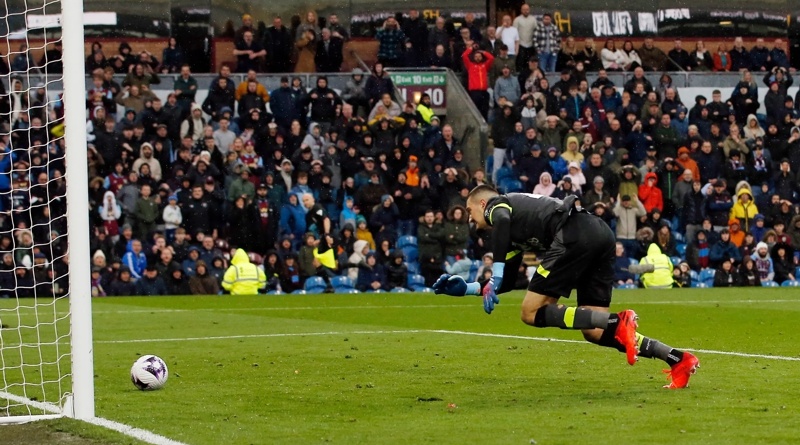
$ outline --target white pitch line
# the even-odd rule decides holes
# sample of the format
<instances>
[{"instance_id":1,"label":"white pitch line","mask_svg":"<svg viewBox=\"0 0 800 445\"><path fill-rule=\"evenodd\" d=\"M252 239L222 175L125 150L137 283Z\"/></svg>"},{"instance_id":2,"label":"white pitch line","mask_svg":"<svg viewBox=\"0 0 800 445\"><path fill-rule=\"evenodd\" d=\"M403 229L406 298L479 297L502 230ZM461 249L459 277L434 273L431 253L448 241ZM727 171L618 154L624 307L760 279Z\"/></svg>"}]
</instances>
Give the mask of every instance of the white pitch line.
<instances>
[{"instance_id":1,"label":"white pitch line","mask_svg":"<svg viewBox=\"0 0 800 445\"><path fill-rule=\"evenodd\" d=\"M100 417L96 417L87 421L88 423L116 431L120 433L147 443L154 445L189 445L146 430Z\"/></svg>"},{"instance_id":2,"label":"white pitch line","mask_svg":"<svg viewBox=\"0 0 800 445\"><path fill-rule=\"evenodd\" d=\"M149 431L107 419L98 417L95 417L84 421L91 424L113 430L128 436L153 445L188 445L182 442L176 441ZM51 403L30 400L30 399L6 392L0 390L0 399L4 399L21 404L27 405L44 412L52 413L51 415L33 416L23 416L20 420L27 421L36 421L64 417L59 406Z\"/></svg>"},{"instance_id":3,"label":"white pitch line","mask_svg":"<svg viewBox=\"0 0 800 445\"><path fill-rule=\"evenodd\" d=\"M519 335L486 333L451 330L380 330L368 331L334 331L322 332L288 333L260 334L202 337L171 338L159 339L142 339L95 341L95 343L108 344L122 344L156 342L171 342L217 340L257 338L284 337L321 336L340 335L373 335L427 333L433 333L496 338L514 339L532 341L582 344L591 345L587 341L542 337L535 337ZM687 348L683 350L707 354L732 356L748 358L759 358L786 361L800 361L800 357L745 353L739 352Z\"/></svg>"},{"instance_id":4,"label":"white pitch line","mask_svg":"<svg viewBox=\"0 0 800 445\"><path fill-rule=\"evenodd\" d=\"M230 312L292 311L333 310L358 310L381 309L415 309L438 308L472 308L473 306L461 304L440 304L436 305L371 305L349 306L314 306L280 307L227 308L223 307L190 309L140 309L105 311L101 310L93 311L94 315L150 313L176 313L209 312L219 311L219 313ZM664 301L654 300L631 301L615 302L616 305L695 305L714 304L754 304L789 303L800 304L800 298L796 299L782 299L760 300L749 299L735 300L668 300ZM0 315L4 312L14 312L14 308L8 309L0 308ZM23 315L33 315L32 307L24 309L31 309L30 313L23 311ZM68 315L68 312L58 312L57 315Z\"/></svg>"},{"instance_id":5,"label":"white pitch line","mask_svg":"<svg viewBox=\"0 0 800 445\"><path fill-rule=\"evenodd\" d=\"M102 344L123 344L138 343L161 342L174 342L195 341L218 340L243 339L281 337L327 336L334 335L378 334L422 333L431 332L427 330L379 330L375 331L339 331L300 333L287 333L257 334L222 336L196 337L173 338L136 339L124 340L116 340L96 341L93 343Z\"/></svg>"},{"instance_id":6,"label":"white pitch line","mask_svg":"<svg viewBox=\"0 0 800 445\"><path fill-rule=\"evenodd\" d=\"M502 334L482 333L462 331L436 330L432 330L428 332L462 335L486 337L516 339L534 341L570 343L577 343L592 344L584 341L537 337L531 337L518 335ZM800 361L800 357L783 356L746 353L726 351L686 348L677 348L683 350L707 354L732 356L750 358L760 358L787 361Z\"/></svg>"}]
</instances>

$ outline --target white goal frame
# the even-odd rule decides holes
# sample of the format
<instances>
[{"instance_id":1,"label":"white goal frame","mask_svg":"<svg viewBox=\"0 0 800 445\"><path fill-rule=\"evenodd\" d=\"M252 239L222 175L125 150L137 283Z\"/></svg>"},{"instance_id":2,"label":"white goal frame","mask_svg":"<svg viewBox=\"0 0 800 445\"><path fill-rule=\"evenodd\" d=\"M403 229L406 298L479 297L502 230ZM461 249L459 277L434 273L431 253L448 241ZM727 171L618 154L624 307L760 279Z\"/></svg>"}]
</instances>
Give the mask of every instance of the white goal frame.
<instances>
[{"instance_id":1,"label":"white goal frame","mask_svg":"<svg viewBox=\"0 0 800 445\"><path fill-rule=\"evenodd\" d=\"M69 156L65 155L66 169L65 175L67 206L69 273L70 343L72 392L63 398L63 406L35 401L11 394L0 394L0 396L49 414L0 417L0 424L18 423L63 417L70 417L82 420L95 419L93 350L92 341L90 229L88 210L88 175L85 103L86 88L84 58L83 0L61 0L61 30L63 67L65 142Z\"/></svg>"}]
</instances>

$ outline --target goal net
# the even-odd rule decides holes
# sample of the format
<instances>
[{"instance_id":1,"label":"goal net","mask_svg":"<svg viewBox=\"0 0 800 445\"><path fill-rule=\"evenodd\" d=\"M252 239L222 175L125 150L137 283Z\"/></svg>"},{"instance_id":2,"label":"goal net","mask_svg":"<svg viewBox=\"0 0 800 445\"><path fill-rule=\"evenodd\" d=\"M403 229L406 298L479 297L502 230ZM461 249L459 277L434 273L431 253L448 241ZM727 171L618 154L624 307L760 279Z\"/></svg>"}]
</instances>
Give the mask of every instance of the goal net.
<instances>
[{"instance_id":1,"label":"goal net","mask_svg":"<svg viewBox=\"0 0 800 445\"><path fill-rule=\"evenodd\" d=\"M63 17L61 1L33 0L3 0L4 9L0 26L0 157L0 424L58 416L93 417L90 294L86 153L82 10L81 0L65 0Z\"/></svg>"}]
</instances>

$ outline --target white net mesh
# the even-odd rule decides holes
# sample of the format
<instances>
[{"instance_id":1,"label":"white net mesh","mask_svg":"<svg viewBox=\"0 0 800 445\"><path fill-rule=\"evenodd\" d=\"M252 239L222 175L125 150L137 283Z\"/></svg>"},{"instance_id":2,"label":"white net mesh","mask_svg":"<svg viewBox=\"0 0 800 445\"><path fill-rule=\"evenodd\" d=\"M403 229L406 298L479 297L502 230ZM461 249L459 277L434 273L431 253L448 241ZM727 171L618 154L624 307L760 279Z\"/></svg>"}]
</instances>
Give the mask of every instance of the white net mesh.
<instances>
[{"instance_id":1,"label":"white net mesh","mask_svg":"<svg viewBox=\"0 0 800 445\"><path fill-rule=\"evenodd\" d=\"M62 5L57 1L25 1L5 0L0 18L0 51L7 55L0 59L0 190L0 372L0 416L51 414L62 407L70 385L68 279L66 203L63 117L61 52L54 44L60 38L59 18Z\"/></svg>"}]
</instances>

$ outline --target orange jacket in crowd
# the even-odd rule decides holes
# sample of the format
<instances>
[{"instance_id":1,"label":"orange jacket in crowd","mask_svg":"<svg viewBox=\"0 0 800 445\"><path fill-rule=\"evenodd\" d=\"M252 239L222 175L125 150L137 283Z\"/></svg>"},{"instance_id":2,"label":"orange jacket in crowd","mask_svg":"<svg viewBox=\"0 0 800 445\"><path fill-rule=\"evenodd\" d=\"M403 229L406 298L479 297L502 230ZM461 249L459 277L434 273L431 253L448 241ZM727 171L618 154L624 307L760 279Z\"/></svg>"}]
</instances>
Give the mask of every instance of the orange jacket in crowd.
<instances>
[{"instance_id":1,"label":"orange jacket in crowd","mask_svg":"<svg viewBox=\"0 0 800 445\"><path fill-rule=\"evenodd\" d=\"M645 175L643 183L639 185L638 196L648 214L649 213L656 208L663 211L663 195L657 184L657 174L650 172Z\"/></svg>"},{"instance_id":2,"label":"orange jacket in crowd","mask_svg":"<svg viewBox=\"0 0 800 445\"><path fill-rule=\"evenodd\" d=\"M468 82L468 90L473 91L486 91L490 87L489 82L488 73L494 61L494 56L490 53L485 51L481 51L484 58L483 62L477 63L469 57L473 54L473 48L469 47L462 55L462 59L467 72Z\"/></svg>"}]
</instances>

